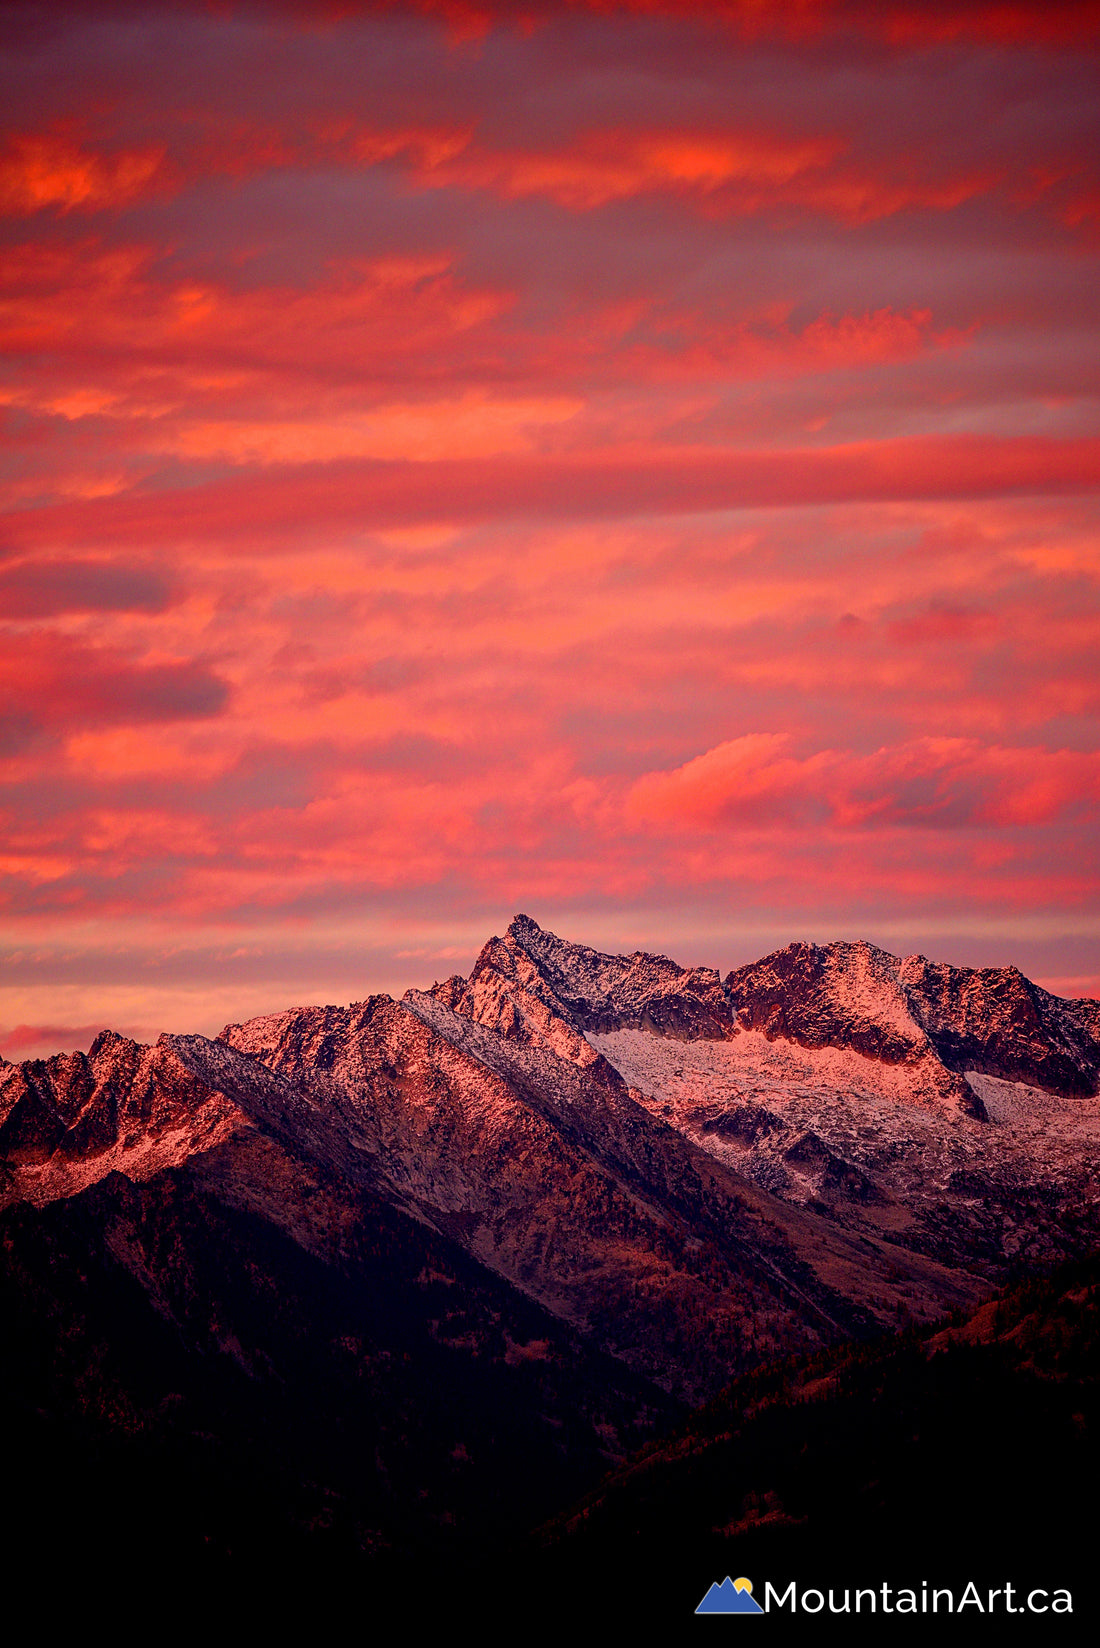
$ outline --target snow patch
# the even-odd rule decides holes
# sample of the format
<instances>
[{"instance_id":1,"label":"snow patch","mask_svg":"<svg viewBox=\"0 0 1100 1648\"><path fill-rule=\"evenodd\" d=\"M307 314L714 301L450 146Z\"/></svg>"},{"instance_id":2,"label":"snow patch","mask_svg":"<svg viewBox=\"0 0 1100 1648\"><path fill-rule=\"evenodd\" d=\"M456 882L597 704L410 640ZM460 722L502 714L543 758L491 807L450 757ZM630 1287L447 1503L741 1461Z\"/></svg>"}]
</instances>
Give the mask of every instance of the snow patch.
<instances>
[{"instance_id":1,"label":"snow patch","mask_svg":"<svg viewBox=\"0 0 1100 1648\"><path fill-rule=\"evenodd\" d=\"M675 1100L784 1098L793 1088L825 1088L901 1105L956 1106L944 1097L939 1063L931 1056L900 1065L885 1064L849 1049L833 1047L810 1049L782 1039L769 1040L761 1031L743 1030L734 1040L681 1042L655 1036L643 1029L588 1034L587 1040L613 1064L628 1083L653 1097Z\"/></svg>"},{"instance_id":2,"label":"snow patch","mask_svg":"<svg viewBox=\"0 0 1100 1648\"><path fill-rule=\"evenodd\" d=\"M969 1085L982 1102L990 1121L999 1124L1040 1122L1052 1110L1052 1100L1060 1110L1065 1105L1046 1090L1020 1082L1003 1079L974 1070L967 1070L963 1073Z\"/></svg>"}]
</instances>

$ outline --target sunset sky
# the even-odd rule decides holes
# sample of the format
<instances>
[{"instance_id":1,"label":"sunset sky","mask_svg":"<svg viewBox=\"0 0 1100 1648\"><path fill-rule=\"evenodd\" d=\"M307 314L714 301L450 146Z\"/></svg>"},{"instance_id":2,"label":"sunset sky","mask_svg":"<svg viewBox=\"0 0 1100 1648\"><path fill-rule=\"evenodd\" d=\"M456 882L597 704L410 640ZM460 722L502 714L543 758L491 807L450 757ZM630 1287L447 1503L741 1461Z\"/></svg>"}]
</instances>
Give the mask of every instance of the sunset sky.
<instances>
[{"instance_id":1,"label":"sunset sky","mask_svg":"<svg viewBox=\"0 0 1100 1648\"><path fill-rule=\"evenodd\" d=\"M87 1044L97 1028L217 1030L226 1020L310 1000L342 1002L467 970L481 942L517 912L602 949L652 948L726 970L794 938L857 938L968 965L1014 963L1060 994L1100 993L1100 551L1096 527L1100 474L1100 7L962 0L923 5L662 0L428 4L77 4L0 5L3 522L0 528L0 1050L9 1060Z\"/></svg>"}]
</instances>

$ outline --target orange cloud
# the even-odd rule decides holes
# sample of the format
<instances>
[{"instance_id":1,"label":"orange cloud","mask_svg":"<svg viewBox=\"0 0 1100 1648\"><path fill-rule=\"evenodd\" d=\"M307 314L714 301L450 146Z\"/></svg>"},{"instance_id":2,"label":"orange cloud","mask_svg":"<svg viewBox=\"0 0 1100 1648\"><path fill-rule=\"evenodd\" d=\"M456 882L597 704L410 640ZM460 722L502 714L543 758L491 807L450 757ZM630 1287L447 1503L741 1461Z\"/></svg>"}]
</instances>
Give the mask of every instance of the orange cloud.
<instances>
[{"instance_id":1,"label":"orange cloud","mask_svg":"<svg viewBox=\"0 0 1100 1648\"><path fill-rule=\"evenodd\" d=\"M692 198L710 215L750 215L779 206L809 208L851 223L865 223L911 208L948 211L990 188L1002 173L993 168L944 177L918 175L909 156L895 177L887 166L874 170L841 160L849 144L838 135L791 136L753 131L655 131L593 130L560 149L490 151L471 144L420 168L421 181L435 188L443 184L487 190L509 199L542 195L571 210L585 211L651 192L671 192Z\"/></svg>"},{"instance_id":2,"label":"orange cloud","mask_svg":"<svg viewBox=\"0 0 1100 1648\"><path fill-rule=\"evenodd\" d=\"M777 190L805 172L822 169L844 146L835 138L786 139L765 134L684 132L642 133L603 131L583 136L567 149L543 152L466 150L431 167L427 181L488 189L510 198L543 194L570 208L585 210L654 189L686 190L706 194L729 184L764 185Z\"/></svg>"},{"instance_id":3,"label":"orange cloud","mask_svg":"<svg viewBox=\"0 0 1100 1648\"><path fill-rule=\"evenodd\" d=\"M165 149L160 147L105 154L94 152L60 134L28 134L9 137L7 151L0 156L0 208L14 215L30 215L51 206L67 213L77 209L94 210L125 205L148 192L164 167Z\"/></svg>"},{"instance_id":4,"label":"orange cloud","mask_svg":"<svg viewBox=\"0 0 1100 1648\"><path fill-rule=\"evenodd\" d=\"M382 404L368 412L321 419L271 419L261 422L225 422L209 420L162 432L154 427L146 438L154 450L173 451L188 457L223 457L240 464L286 464L322 462L358 457L417 460L460 459L529 451L535 446L535 432L542 426L557 425L575 417L582 407L580 400L520 398L510 400L473 392L443 402Z\"/></svg>"}]
</instances>

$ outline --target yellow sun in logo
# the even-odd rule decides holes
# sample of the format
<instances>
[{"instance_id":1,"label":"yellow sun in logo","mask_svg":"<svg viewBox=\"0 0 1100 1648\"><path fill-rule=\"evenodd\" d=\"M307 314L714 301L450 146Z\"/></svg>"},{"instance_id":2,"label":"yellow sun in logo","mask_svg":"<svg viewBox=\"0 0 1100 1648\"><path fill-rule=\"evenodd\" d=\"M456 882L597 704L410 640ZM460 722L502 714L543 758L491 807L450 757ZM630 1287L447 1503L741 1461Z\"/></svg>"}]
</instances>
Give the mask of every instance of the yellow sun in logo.
<instances>
[{"instance_id":1,"label":"yellow sun in logo","mask_svg":"<svg viewBox=\"0 0 1100 1648\"><path fill-rule=\"evenodd\" d=\"M746 1592L751 1595L753 1588L752 1581L744 1577L740 1577L734 1581L734 1589L739 1592Z\"/></svg>"}]
</instances>

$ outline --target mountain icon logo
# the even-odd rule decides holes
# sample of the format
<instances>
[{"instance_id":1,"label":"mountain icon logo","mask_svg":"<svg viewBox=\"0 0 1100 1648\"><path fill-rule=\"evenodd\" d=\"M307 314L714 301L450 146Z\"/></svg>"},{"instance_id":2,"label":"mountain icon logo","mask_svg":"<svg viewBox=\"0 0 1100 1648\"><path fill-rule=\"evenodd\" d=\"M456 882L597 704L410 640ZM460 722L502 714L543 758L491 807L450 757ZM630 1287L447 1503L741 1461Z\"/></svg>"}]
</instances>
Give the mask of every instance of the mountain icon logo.
<instances>
[{"instance_id":1,"label":"mountain icon logo","mask_svg":"<svg viewBox=\"0 0 1100 1648\"><path fill-rule=\"evenodd\" d=\"M752 1582L743 1576L733 1581L728 1575L720 1584L713 1583L695 1611L696 1614L762 1614L764 1611L752 1596Z\"/></svg>"}]
</instances>

